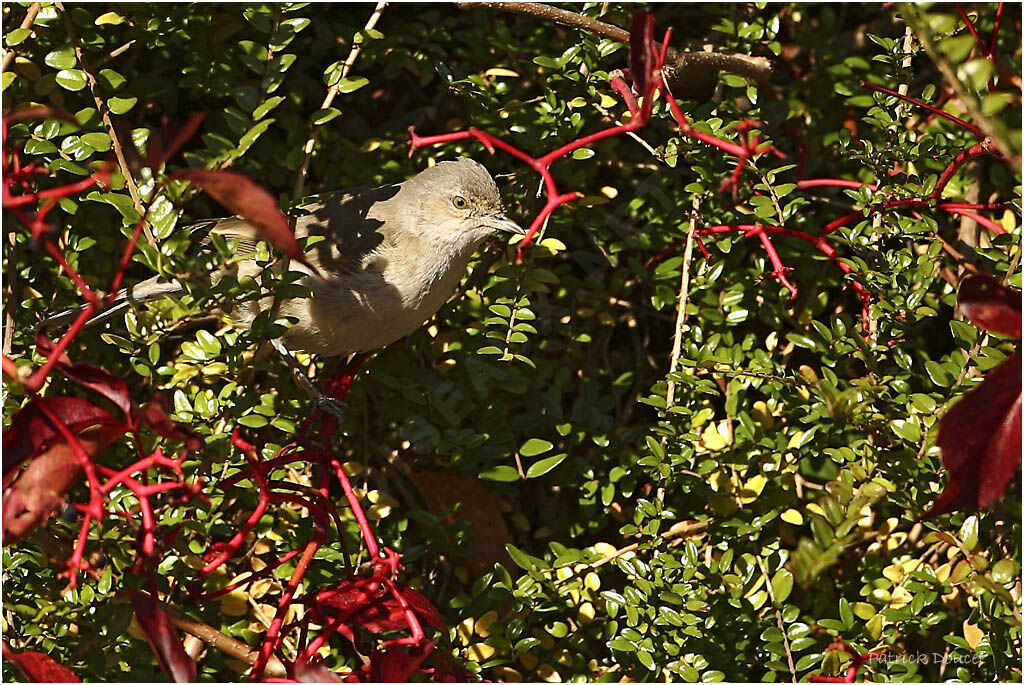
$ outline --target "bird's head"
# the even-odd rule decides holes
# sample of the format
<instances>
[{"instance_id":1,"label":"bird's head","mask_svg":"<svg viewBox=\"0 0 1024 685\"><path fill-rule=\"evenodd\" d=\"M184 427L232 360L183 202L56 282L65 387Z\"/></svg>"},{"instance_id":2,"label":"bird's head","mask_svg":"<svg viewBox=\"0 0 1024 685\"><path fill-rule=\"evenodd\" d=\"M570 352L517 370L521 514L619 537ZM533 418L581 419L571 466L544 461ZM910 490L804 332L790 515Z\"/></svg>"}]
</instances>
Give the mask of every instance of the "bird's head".
<instances>
[{"instance_id":1,"label":"bird's head","mask_svg":"<svg viewBox=\"0 0 1024 685\"><path fill-rule=\"evenodd\" d=\"M445 161L427 169L408 182L409 189L419 198L419 219L425 230L447 243L461 245L474 245L491 233L498 231L514 234L523 234L524 230L506 216L498 189L492 177L484 167L470 158L463 157L453 161Z\"/></svg>"}]
</instances>

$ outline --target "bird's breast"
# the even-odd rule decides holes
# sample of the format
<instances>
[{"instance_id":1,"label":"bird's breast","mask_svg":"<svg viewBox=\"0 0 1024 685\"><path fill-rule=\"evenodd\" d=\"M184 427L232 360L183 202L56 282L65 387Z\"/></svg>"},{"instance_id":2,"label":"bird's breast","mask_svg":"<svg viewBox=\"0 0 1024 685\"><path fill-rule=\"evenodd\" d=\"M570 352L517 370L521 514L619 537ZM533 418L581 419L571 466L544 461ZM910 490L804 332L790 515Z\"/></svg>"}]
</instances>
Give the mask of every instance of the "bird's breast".
<instances>
[{"instance_id":1,"label":"bird's breast","mask_svg":"<svg viewBox=\"0 0 1024 685\"><path fill-rule=\"evenodd\" d=\"M368 259L360 272L333 276L325 281L312 276L305 281L314 297L288 300L281 309L283 314L297 320L284 339L290 347L324 355L338 355L370 350L385 346L415 331L450 298L465 271L468 256L456 255L450 258L421 252L406 256L383 253Z\"/></svg>"}]
</instances>

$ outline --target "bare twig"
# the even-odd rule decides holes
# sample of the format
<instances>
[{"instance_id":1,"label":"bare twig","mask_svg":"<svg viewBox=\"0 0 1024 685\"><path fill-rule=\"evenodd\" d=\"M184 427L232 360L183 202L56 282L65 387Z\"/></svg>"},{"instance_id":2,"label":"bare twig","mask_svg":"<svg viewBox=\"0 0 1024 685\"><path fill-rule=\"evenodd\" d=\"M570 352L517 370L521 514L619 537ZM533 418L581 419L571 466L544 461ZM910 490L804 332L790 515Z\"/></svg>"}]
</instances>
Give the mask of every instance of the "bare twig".
<instances>
[{"instance_id":1,"label":"bare twig","mask_svg":"<svg viewBox=\"0 0 1024 685\"><path fill-rule=\"evenodd\" d=\"M18 28L27 29L31 27L41 7L40 2L34 2L28 9L25 17ZM0 73L6 71L16 56L16 51L10 48L6 48L0 67Z\"/></svg>"},{"instance_id":2,"label":"bare twig","mask_svg":"<svg viewBox=\"0 0 1024 685\"><path fill-rule=\"evenodd\" d=\"M93 63L93 68L96 69L102 66L123 54L129 50L133 46L137 43L137 39L133 39L113 50Z\"/></svg>"},{"instance_id":3,"label":"bare twig","mask_svg":"<svg viewBox=\"0 0 1024 685\"><path fill-rule=\"evenodd\" d=\"M205 643L234 658L251 664L255 663L258 656L258 652L245 643L235 639L206 624L191 617L175 606L163 601L162 607L166 612L172 624L177 628L200 639ZM287 673L284 666L277 658L272 656L269 661L266 668L266 674L275 677L285 677Z\"/></svg>"},{"instance_id":4,"label":"bare twig","mask_svg":"<svg viewBox=\"0 0 1024 685\"><path fill-rule=\"evenodd\" d=\"M785 653L786 653L789 670L792 678L791 682L797 682L798 680L791 649L781 611L776 607L776 600L770 577L768 575L766 566L762 558L759 556L756 558L766 585L766 588L773 605L777 626L782 635Z\"/></svg>"},{"instance_id":5,"label":"bare twig","mask_svg":"<svg viewBox=\"0 0 1024 685\"><path fill-rule=\"evenodd\" d=\"M156 240L145 218L146 212L136 183L133 177L126 158L117 132L113 124L108 107L99 93L99 86L93 71L85 57L83 48L73 23L61 2L56 2L56 7L61 11L63 20L68 34L71 39L78 62L84 72L97 109L100 113L118 163L119 169L124 178L135 209L141 217L143 233L151 246L157 246Z\"/></svg>"},{"instance_id":6,"label":"bare twig","mask_svg":"<svg viewBox=\"0 0 1024 685\"><path fill-rule=\"evenodd\" d=\"M665 74L673 86L685 88L688 81L703 81L707 74L729 71L765 84L773 71L770 63L766 58L740 54L708 51L705 45L705 51L684 52L669 47ZM464 10L483 8L523 14L579 28L628 44L630 40L630 34L628 30L567 10L540 3L528 2L487 1L483 2L455 2L456 6Z\"/></svg>"},{"instance_id":7,"label":"bare twig","mask_svg":"<svg viewBox=\"0 0 1024 685\"><path fill-rule=\"evenodd\" d=\"M314 126L304 146L304 158L296 179L292 194L294 199L298 200L302 196L312 155L321 130L321 126ZM357 38L353 43L351 50L342 67L339 80L346 78L363 48L365 41ZM387 4L386 2L378 2L373 12L363 28L364 33L374 28ZM339 90L336 85L330 87L320 107L321 110L330 107Z\"/></svg>"},{"instance_id":8,"label":"bare twig","mask_svg":"<svg viewBox=\"0 0 1024 685\"><path fill-rule=\"evenodd\" d=\"M678 299L678 306L669 374L676 370L681 352L682 328L685 323L690 281L690 267L695 233L698 222L698 213L700 205L700 195L694 195L692 202L692 212L684 250L683 261L681 267L681 281ZM668 382L666 398L666 410L674 405L676 383L671 378Z\"/></svg>"}]
</instances>

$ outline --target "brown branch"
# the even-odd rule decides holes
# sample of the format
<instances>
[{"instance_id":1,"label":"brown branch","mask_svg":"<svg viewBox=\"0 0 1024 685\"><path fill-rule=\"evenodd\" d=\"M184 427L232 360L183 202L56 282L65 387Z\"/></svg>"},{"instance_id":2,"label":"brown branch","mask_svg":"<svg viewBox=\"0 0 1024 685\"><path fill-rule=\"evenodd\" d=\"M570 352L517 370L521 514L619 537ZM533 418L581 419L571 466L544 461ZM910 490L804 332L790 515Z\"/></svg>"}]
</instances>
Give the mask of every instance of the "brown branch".
<instances>
[{"instance_id":1,"label":"brown branch","mask_svg":"<svg viewBox=\"0 0 1024 685\"><path fill-rule=\"evenodd\" d=\"M41 7L40 2L34 2L28 9L26 16L18 28L27 29L31 27ZM2 65L0 65L0 73L6 71L16 56L16 51L8 47L2 59Z\"/></svg>"},{"instance_id":2,"label":"brown branch","mask_svg":"<svg viewBox=\"0 0 1024 685\"><path fill-rule=\"evenodd\" d=\"M92 70L85 57L83 48L73 23L61 2L55 2L56 6L61 12L66 29L73 44L77 60L85 75L97 109L100 113L118 163L119 169L124 178L135 208L141 218L143 233L151 246L156 247L157 243L148 223L145 219L146 212L136 183L133 177L117 133L112 121L109 110L99 93L98 82Z\"/></svg>"},{"instance_id":3,"label":"brown branch","mask_svg":"<svg viewBox=\"0 0 1024 685\"><path fill-rule=\"evenodd\" d=\"M185 614L182 610L171 604L164 602L161 606L166 612L172 624L177 628L201 640L205 643L234 658L252 664L257 660L258 652L247 644L229 636L212 627ZM267 664L266 674L278 678L288 676L285 667L277 658L272 656Z\"/></svg>"},{"instance_id":4,"label":"brown branch","mask_svg":"<svg viewBox=\"0 0 1024 685\"><path fill-rule=\"evenodd\" d=\"M720 71L729 71L761 83L768 82L772 72L771 64L766 58L733 53L713 52L706 50L687 52L669 48L667 62L664 72L672 87L685 97L702 90L710 78L713 87L714 76ZM483 8L522 14L578 28L628 44L630 40L630 34L628 30L567 10L540 3L528 2L485 1L481 2L455 2L457 7L464 10Z\"/></svg>"},{"instance_id":5,"label":"brown branch","mask_svg":"<svg viewBox=\"0 0 1024 685\"><path fill-rule=\"evenodd\" d=\"M768 574L766 566L762 558L759 556L756 558L769 595L773 605L777 626L782 634L785 653L787 657L788 666L791 676L791 682L796 683L798 679L793 659L792 652L781 612L778 608L771 579Z\"/></svg>"},{"instance_id":6,"label":"brown branch","mask_svg":"<svg viewBox=\"0 0 1024 685\"><path fill-rule=\"evenodd\" d=\"M692 257L695 230L697 230L700 202L700 196L695 194L692 200L692 210L690 218L690 225L687 233L681 269L681 279L680 288L677 300L678 305L671 360L669 370L670 374L676 371L681 352L683 329L686 319L686 308L688 303L690 280L690 264ZM676 382L670 378L668 381L666 397L666 409L670 409L674 405Z\"/></svg>"}]
</instances>

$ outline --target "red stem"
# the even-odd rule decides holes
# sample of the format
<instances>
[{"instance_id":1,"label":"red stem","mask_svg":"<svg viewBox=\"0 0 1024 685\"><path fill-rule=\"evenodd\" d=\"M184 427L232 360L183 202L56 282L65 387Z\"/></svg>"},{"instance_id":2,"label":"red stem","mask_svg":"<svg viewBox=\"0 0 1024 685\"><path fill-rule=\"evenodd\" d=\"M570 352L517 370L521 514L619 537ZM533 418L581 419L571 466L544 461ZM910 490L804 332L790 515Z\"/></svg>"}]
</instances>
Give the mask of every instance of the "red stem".
<instances>
[{"instance_id":1,"label":"red stem","mask_svg":"<svg viewBox=\"0 0 1024 685\"><path fill-rule=\"evenodd\" d=\"M915 98L901 94L896 91L880 86L875 85L868 82L862 82L863 87L892 96L911 103L944 118L969 131L980 140L986 138L978 127L943 110L935 107Z\"/></svg>"},{"instance_id":2,"label":"red stem","mask_svg":"<svg viewBox=\"0 0 1024 685\"><path fill-rule=\"evenodd\" d=\"M857 181L842 179L822 178L810 179L799 180L796 182L797 188L803 190L818 187L837 187L858 190L865 187L872 191L876 191L878 187L874 184Z\"/></svg>"},{"instance_id":3,"label":"red stem","mask_svg":"<svg viewBox=\"0 0 1024 685\"><path fill-rule=\"evenodd\" d=\"M958 13L965 24L969 32L974 39L978 48L983 56L988 56L989 52L984 42L970 18L962 7L960 3L954 3Z\"/></svg>"},{"instance_id":4,"label":"red stem","mask_svg":"<svg viewBox=\"0 0 1024 685\"><path fill-rule=\"evenodd\" d=\"M999 224L992 220L967 210L956 207L943 206L939 208L951 213L965 216L975 221L979 224L984 226L997 235L1005 234L1006 230Z\"/></svg>"}]
</instances>

